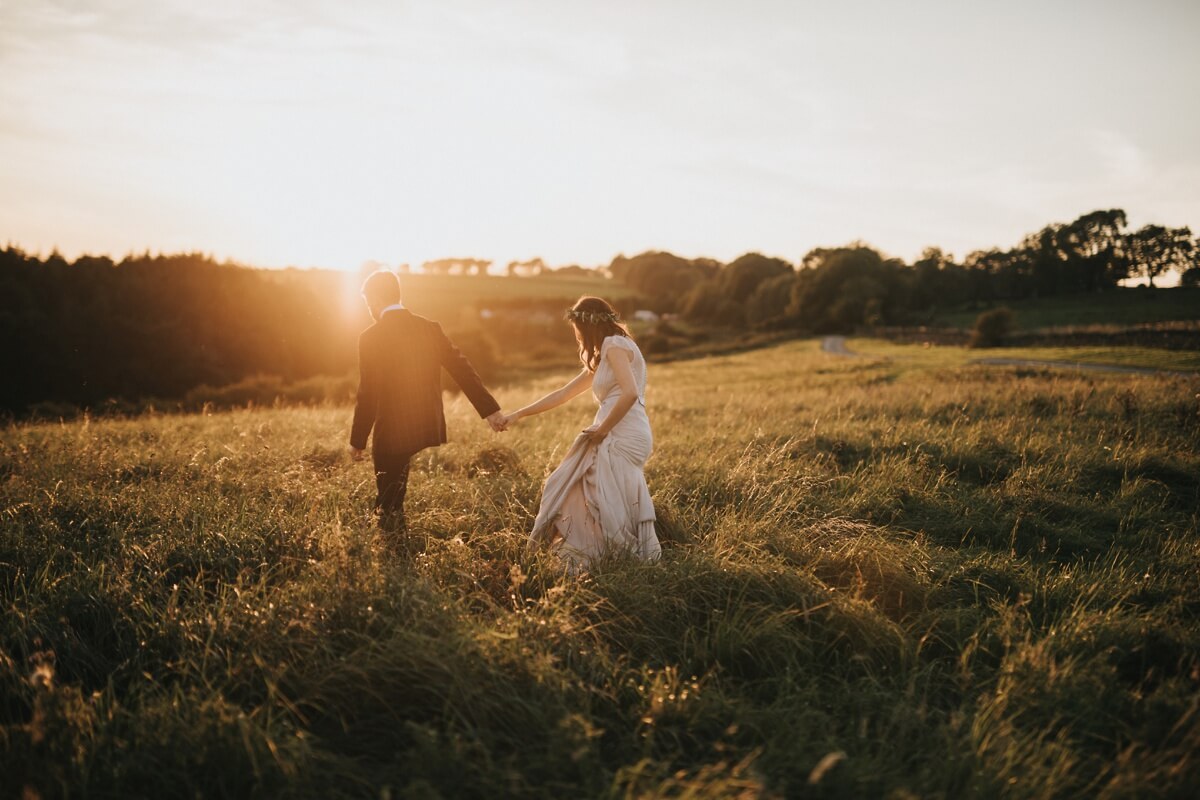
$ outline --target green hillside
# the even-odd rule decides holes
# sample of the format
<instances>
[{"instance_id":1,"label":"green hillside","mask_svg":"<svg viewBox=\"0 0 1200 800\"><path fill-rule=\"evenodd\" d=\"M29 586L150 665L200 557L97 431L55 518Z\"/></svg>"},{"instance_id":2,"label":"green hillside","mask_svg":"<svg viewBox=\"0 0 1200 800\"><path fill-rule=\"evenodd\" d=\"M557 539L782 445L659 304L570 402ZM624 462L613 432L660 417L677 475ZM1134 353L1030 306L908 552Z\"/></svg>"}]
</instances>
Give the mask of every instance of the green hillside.
<instances>
[{"instance_id":1,"label":"green hillside","mask_svg":"<svg viewBox=\"0 0 1200 800\"><path fill-rule=\"evenodd\" d=\"M1029 299L997 304L1009 306L1015 312L1014 323L1017 328L1027 330L1056 326L1123 325L1200 320L1200 288L1176 288L1123 288L1104 292ZM971 328L981 308L971 308L940 313L934 318L934 323L961 328Z\"/></svg>"}]
</instances>

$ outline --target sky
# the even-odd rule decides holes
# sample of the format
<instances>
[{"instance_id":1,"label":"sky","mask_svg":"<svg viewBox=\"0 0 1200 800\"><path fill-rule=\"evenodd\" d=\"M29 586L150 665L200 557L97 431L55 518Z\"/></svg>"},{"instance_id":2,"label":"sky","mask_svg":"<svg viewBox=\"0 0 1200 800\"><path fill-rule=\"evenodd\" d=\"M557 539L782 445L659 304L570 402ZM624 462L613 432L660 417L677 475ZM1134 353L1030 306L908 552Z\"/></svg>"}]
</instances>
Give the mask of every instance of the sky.
<instances>
[{"instance_id":1,"label":"sky","mask_svg":"<svg viewBox=\"0 0 1200 800\"><path fill-rule=\"evenodd\" d=\"M906 260L935 245L961 257L971 250L1013 246L1026 234L1099 208L1125 208L1134 227L1151 222L1200 230L1200 3L1193 0L890 1L730 0L569 2L242 0L0 0L0 240L43 255L56 248L63 254L198 251L252 265L356 269L366 261L418 264L431 258L545 259L547 263L597 265L650 249L729 260L752 250L798 262L809 249L860 240Z\"/></svg>"}]
</instances>

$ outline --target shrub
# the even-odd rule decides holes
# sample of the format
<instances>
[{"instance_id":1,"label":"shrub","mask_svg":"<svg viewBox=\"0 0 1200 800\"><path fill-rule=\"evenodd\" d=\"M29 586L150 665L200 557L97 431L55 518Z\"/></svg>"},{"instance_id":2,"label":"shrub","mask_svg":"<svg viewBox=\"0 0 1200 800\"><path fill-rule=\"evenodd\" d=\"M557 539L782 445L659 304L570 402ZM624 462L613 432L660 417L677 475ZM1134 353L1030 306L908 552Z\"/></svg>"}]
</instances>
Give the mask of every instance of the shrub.
<instances>
[{"instance_id":1,"label":"shrub","mask_svg":"<svg viewBox=\"0 0 1200 800\"><path fill-rule=\"evenodd\" d=\"M668 320L660 319L654 327L654 333L659 334L665 337L676 336L684 336L686 333L674 325Z\"/></svg>"},{"instance_id":2,"label":"shrub","mask_svg":"<svg viewBox=\"0 0 1200 800\"><path fill-rule=\"evenodd\" d=\"M450 334L451 339L461 352L469 360L481 379L488 382L496 377L500 365L496 346L485 331L476 329L455 332ZM461 389L444 369L442 375L442 390L456 393Z\"/></svg>"},{"instance_id":3,"label":"shrub","mask_svg":"<svg viewBox=\"0 0 1200 800\"><path fill-rule=\"evenodd\" d=\"M28 415L31 419L49 421L74 419L80 415L81 411L79 407L70 403L54 401L43 401L31 405L27 410Z\"/></svg>"},{"instance_id":4,"label":"shrub","mask_svg":"<svg viewBox=\"0 0 1200 800\"><path fill-rule=\"evenodd\" d=\"M641 338L641 344L643 351L648 355L659 355L669 353L671 349L671 344L669 338L665 335L655 332Z\"/></svg>"},{"instance_id":5,"label":"shrub","mask_svg":"<svg viewBox=\"0 0 1200 800\"><path fill-rule=\"evenodd\" d=\"M1013 312L1008 307L1002 307L983 312L977 317L968 346L974 348L996 347L1002 345L1012 330Z\"/></svg>"}]
</instances>

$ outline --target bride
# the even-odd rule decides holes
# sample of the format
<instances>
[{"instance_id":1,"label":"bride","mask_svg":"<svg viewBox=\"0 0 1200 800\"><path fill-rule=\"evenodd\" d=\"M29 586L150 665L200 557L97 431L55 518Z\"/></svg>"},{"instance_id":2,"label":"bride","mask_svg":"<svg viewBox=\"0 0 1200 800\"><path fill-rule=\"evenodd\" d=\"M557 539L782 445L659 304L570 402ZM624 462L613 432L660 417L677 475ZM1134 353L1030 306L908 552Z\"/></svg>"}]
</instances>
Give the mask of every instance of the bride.
<instances>
[{"instance_id":1,"label":"bride","mask_svg":"<svg viewBox=\"0 0 1200 800\"><path fill-rule=\"evenodd\" d=\"M560 465L545 482L540 509L530 536L530 546L548 546L559 553L574 572L587 567L594 560L610 552L629 552L644 560L657 559L662 551L654 528L655 512L644 477L644 466L652 451L653 441L645 404L647 373L645 360L612 306L598 297L582 297L566 314L573 325L583 369L569 383L505 417L504 426L560 406L591 388L599 406L593 424L578 435Z\"/></svg>"}]
</instances>

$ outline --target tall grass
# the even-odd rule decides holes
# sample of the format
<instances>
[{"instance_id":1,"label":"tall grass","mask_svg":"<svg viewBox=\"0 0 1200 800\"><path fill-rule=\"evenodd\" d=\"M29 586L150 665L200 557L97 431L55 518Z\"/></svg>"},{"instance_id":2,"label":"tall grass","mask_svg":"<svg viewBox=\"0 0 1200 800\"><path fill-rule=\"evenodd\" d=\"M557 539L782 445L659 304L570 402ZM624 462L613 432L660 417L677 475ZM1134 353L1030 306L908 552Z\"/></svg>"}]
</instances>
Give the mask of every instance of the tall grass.
<instances>
[{"instance_id":1,"label":"tall grass","mask_svg":"<svg viewBox=\"0 0 1200 800\"><path fill-rule=\"evenodd\" d=\"M658 449L646 472L659 510L664 560L648 565L615 559L576 579L523 546L542 480L592 413L583 401L494 436L459 398L449 408L453 443L417 456L410 491L411 543L396 553L378 538L368 514L374 488L368 469L343 457L349 409L275 409L10 426L0 440L0 771L6 796L390 796L1189 797L1200 782L1200 389L1194 380L956 366L931 360L834 360L801 341L758 352L653 367L649 403ZM554 383L549 380L503 391L505 405L519 404Z\"/></svg>"}]
</instances>

